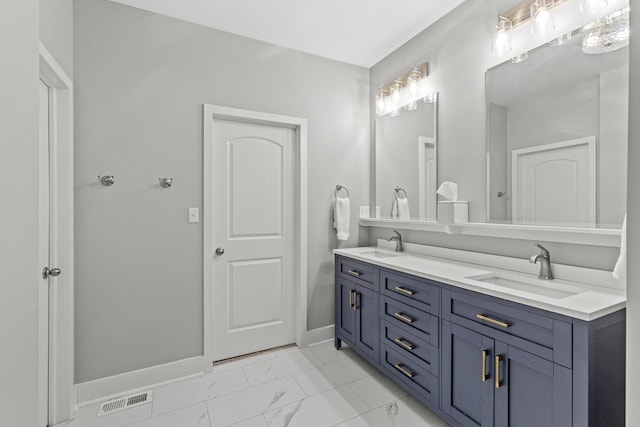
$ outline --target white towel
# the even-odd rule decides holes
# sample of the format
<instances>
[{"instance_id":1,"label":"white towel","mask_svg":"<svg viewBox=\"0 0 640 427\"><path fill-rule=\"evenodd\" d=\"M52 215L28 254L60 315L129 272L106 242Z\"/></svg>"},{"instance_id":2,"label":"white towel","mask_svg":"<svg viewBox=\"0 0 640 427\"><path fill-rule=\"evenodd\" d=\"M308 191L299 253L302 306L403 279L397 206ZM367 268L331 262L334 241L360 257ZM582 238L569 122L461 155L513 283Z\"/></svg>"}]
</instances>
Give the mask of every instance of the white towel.
<instances>
[{"instance_id":1,"label":"white towel","mask_svg":"<svg viewBox=\"0 0 640 427\"><path fill-rule=\"evenodd\" d=\"M627 216L625 215L623 222L621 233L621 241L620 254L617 262L612 273L613 277L619 280L626 281L627 272L626 247L626 230Z\"/></svg>"},{"instance_id":2,"label":"white towel","mask_svg":"<svg viewBox=\"0 0 640 427\"><path fill-rule=\"evenodd\" d=\"M333 225L337 232L337 240L348 240L350 233L349 229L350 223L350 202L349 198L336 197L334 211L334 221Z\"/></svg>"},{"instance_id":3,"label":"white towel","mask_svg":"<svg viewBox=\"0 0 640 427\"><path fill-rule=\"evenodd\" d=\"M401 199L397 199L397 211L398 219L403 220L409 220L410 218L409 203L407 198L406 197Z\"/></svg>"}]
</instances>

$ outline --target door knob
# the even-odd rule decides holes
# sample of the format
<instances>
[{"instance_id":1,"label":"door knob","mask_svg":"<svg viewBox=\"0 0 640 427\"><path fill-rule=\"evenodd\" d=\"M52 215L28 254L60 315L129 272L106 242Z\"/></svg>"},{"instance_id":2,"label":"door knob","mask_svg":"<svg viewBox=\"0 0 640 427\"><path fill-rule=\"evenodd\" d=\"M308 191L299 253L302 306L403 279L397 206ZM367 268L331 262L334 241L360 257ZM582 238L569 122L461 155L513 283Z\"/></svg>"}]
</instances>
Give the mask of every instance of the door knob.
<instances>
[{"instance_id":1,"label":"door knob","mask_svg":"<svg viewBox=\"0 0 640 427\"><path fill-rule=\"evenodd\" d=\"M44 267L42 272L42 276L45 280L46 279L50 276L55 277L59 276L61 273L61 269L57 268L55 268L49 269L48 267Z\"/></svg>"},{"instance_id":2,"label":"door knob","mask_svg":"<svg viewBox=\"0 0 640 427\"><path fill-rule=\"evenodd\" d=\"M216 255L218 255L219 256L224 254L224 249L220 247L218 247L215 251Z\"/></svg>"}]
</instances>

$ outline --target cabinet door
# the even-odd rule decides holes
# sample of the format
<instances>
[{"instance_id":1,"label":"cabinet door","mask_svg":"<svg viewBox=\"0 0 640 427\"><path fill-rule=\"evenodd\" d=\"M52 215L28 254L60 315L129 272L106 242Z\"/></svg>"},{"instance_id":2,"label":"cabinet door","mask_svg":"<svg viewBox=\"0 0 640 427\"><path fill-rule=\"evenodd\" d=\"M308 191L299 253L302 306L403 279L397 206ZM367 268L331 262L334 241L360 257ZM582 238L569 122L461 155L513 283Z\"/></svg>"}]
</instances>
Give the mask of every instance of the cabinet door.
<instances>
[{"instance_id":1,"label":"cabinet door","mask_svg":"<svg viewBox=\"0 0 640 427\"><path fill-rule=\"evenodd\" d=\"M496 341L495 345L496 355L499 359L495 364L500 383L495 385L495 406L496 427L538 427L542 426L555 427L564 427L572 425L572 373L569 369L504 343Z\"/></svg>"},{"instance_id":2,"label":"cabinet door","mask_svg":"<svg viewBox=\"0 0 640 427\"><path fill-rule=\"evenodd\" d=\"M491 363L494 359L494 341L487 337L447 321L442 321L442 342L441 409L463 426L493 426L494 393L494 367ZM521 427L515 423L513 426Z\"/></svg>"},{"instance_id":3,"label":"cabinet door","mask_svg":"<svg viewBox=\"0 0 640 427\"><path fill-rule=\"evenodd\" d=\"M358 285L356 288L356 296L355 300L356 308L355 312L356 314L356 346L375 361L379 361L379 342L380 336L379 327L378 304L378 293L368 288Z\"/></svg>"},{"instance_id":4,"label":"cabinet door","mask_svg":"<svg viewBox=\"0 0 640 427\"><path fill-rule=\"evenodd\" d=\"M337 299L336 314L336 322L337 333L340 338L345 340L352 345L356 345L356 312L354 308L355 291L356 285L338 277L337 281L336 292Z\"/></svg>"}]
</instances>

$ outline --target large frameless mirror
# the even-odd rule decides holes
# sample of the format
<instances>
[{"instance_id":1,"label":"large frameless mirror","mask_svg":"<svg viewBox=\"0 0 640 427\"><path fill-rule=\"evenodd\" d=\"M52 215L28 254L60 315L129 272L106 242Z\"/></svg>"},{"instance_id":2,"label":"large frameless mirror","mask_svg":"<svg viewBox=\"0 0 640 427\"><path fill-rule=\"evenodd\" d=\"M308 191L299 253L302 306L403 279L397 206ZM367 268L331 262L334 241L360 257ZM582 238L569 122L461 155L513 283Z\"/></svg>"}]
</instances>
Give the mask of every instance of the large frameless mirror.
<instances>
[{"instance_id":1,"label":"large frameless mirror","mask_svg":"<svg viewBox=\"0 0 640 427\"><path fill-rule=\"evenodd\" d=\"M629 50L626 43L616 44L616 37L628 29L628 11L622 11L576 30L551 43L540 46L526 55L491 68L486 72L488 180L488 222L576 227L620 228L626 210L626 176Z\"/></svg>"},{"instance_id":2,"label":"large frameless mirror","mask_svg":"<svg viewBox=\"0 0 640 427\"><path fill-rule=\"evenodd\" d=\"M417 102L417 108L413 110L400 109L396 112L379 117L375 120L375 189L376 200L373 204L379 212L372 212L372 217L397 219L402 220L411 219L430 220L435 221L437 208L437 130L438 94L434 93Z\"/></svg>"}]
</instances>

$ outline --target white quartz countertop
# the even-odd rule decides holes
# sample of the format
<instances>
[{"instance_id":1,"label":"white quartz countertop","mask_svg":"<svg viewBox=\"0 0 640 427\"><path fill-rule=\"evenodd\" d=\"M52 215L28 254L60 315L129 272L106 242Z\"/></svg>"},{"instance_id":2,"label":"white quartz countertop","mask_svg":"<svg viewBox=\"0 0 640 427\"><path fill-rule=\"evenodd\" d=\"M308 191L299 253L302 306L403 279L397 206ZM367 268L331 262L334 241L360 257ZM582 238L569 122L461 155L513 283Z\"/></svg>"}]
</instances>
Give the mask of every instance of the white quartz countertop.
<instances>
[{"instance_id":1,"label":"white quartz countertop","mask_svg":"<svg viewBox=\"0 0 640 427\"><path fill-rule=\"evenodd\" d=\"M587 321L596 319L626 307L626 291L608 288L567 280L541 280L535 275L489 266L417 254L410 252L396 252L379 247L359 247L361 248L335 249L333 253L390 269L488 295Z\"/></svg>"}]
</instances>

